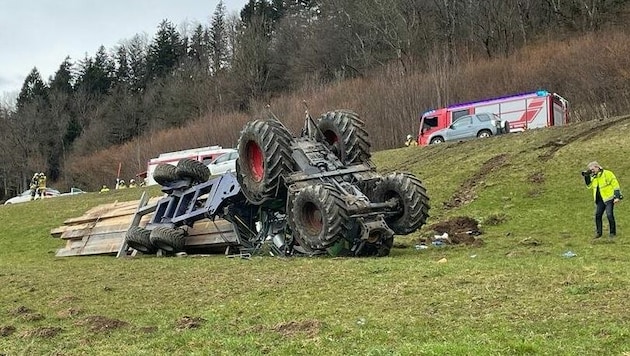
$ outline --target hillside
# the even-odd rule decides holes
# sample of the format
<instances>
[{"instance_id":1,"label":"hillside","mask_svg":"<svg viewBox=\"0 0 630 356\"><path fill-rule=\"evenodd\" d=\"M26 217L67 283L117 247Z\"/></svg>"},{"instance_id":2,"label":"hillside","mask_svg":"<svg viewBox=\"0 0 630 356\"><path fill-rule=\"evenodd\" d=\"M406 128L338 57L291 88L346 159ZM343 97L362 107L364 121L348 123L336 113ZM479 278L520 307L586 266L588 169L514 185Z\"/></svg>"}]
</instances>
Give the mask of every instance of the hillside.
<instances>
[{"instance_id":1,"label":"hillside","mask_svg":"<svg viewBox=\"0 0 630 356\"><path fill-rule=\"evenodd\" d=\"M430 225L458 217L471 217L481 222L481 246L458 245L417 250L411 247L422 237L434 233L427 227L412 236L398 238L389 258L305 258L283 259L262 256L246 260L226 259L223 255L201 258L164 258L146 257L118 260L112 257L54 258L54 251L64 244L50 237L49 230L92 207L106 202L139 199L139 190L114 191L110 196L96 193L46 200L44 208L36 202L0 208L4 230L0 237L0 337L0 354L242 354L410 355L623 354L630 351L626 307L630 292L630 263L627 258L630 221L625 200L616 207L618 238L612 243L591 243L593 203L580 174L588 161L596 160L617 174L623 191L630 188L630 163L624 158L629 150L630 115L461 143L395 149L374 153L373 159L382 172L408 170L423 179L432 204ZM562 257L569 250L578 256L571 258ZM36 219L25 220L36 211Z\"/></svg>"}]
</instances>

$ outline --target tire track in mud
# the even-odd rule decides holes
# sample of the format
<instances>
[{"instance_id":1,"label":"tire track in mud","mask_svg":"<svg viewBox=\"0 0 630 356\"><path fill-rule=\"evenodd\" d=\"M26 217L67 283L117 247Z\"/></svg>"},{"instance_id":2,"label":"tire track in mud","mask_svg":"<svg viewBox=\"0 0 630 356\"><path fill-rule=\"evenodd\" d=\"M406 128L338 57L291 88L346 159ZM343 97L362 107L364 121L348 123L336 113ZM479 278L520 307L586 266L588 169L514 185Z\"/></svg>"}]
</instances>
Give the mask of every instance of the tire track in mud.
<instances>
[{"instance_id":1,"label":"tire track in mud","mask_svg":"<svg viewBox=\"0 0 630 356\"><path fill-rule=\"evenodd\" d=\"M535 149L546 150L537 157L544 162L548 161L554 157L555 153L563 147L579 140L587 141L600 134L607 129L613 126L628 120L630 120L630 115L622 118L602 124L565 138L561 138L554 141L551 141L537 147ZM528 151L521 151L522 154Z\"/></svg>"},{"instance_id":2,"label":"tire track in mud","mask_svg":"<svg viewBox=\"0 0 630 356\"><path fill-rule=\"evenodd\" d=\"M444 210L447 210L457 208L467 204L475 200L477 196L476 192L478 187L484 182L484 178L490 174L499 170L509 163L510 155L505 153L503 154L497 155L489 159L483 163L477 172L463 182L457 191L453 194L449 200L443 203Z\"/></svg>"}]
</instances>

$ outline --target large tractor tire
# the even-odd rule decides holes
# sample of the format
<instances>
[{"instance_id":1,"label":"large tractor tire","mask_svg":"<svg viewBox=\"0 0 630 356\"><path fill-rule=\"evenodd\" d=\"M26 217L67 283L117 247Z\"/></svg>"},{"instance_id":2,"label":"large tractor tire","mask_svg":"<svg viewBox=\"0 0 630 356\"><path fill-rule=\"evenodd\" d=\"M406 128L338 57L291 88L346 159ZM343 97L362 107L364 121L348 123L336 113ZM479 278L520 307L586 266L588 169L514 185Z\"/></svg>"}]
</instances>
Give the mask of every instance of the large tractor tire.
<instances>
[{"instance_id":1,"label":"large tractor tire","mask_svg":"<svg viewBox=\"0 0 630 356\"><path fill-rule=\"evenodd\" d=\"M193 184L196 184L206 182L210 176L210 172L207 166L201 162L193 159L184 158L179 161L177 165L177 174L179 178L185 179L187 178L191 180Z\"/></svg>"},{"instance_id":2,"label":"large tractor tire","mask_svg":"<svg viewBox=\"0 0 630 356\"><path fill-rule=\"evenodd\" d=\"M157 252L157 248L151 243L150 238L150 231L142 227L135 226L130 228L127 232L125 237L127 242L128 246L144 254L153 254Z\"/></svg>"},{"instance_id":3,"label":"large tractor tire","mask_svg":"<svg viewBox=\"0 0 630 356\"><path fill-rule=\"evenodd\" d=\"M327 184L316 184L304 188L296 194L292 206L288 219L295 238L299 244L313 250L321 250L333 245L341 239L346 238L351 227L346 207L340 192L333 185Z\"/></svg>"},{"instance_id":4,"label":"large tractor tire","mask_svg":"<svg viewBox=\"0 0 630 356\"><path fill-rule=\"evenodd\" d=\"M151 231L150 236L150 240L152 244L158 248L170 253L175 253L184 251L185 243L186 232L184 230L177 228L172 228L163 226L159 226Z\"/></svg>"},{"instance_id":5,"label":"large tractor tire","mask_svg":"<svg viewBox=\"0 0 630 356\"><path fill-rule=\"evenodd\" d=\"M246 124L241 133L238 144L239 157L237 163L237 178L241 186L241 190L251 203L258 205L274 197L284 198L286 191L282 181L282 175L292 171L291 145L293 138L289 131L278 120L264 119L259 119Z\"/></svg>"},{"instance_id":6,"label":"large tractor tire","mask_svg":"<svg viewBox=\"0 0 630 356\"><path fill-rule=\"evenodd\" d=\"M169 164L159 164L155 169L153 175L153 179L159 184L163 186L167 185L171 182L178 180L177 168L173 165Z\"/></svg>"},{"instance_id":7,"label":"large tractor tire","mask_svg":"<svg viewBox=\"0 0 630 356\"><path fill-rule=\"evenodd\" d=\"M318 122L318 127L321 134L318 133L318 140L327 142L331 146L333 151L342 162L347 165L358 164L363 163L370 159L370 143L368 134L364 127L365 125L355 112L347 110L338 110L329 112L321 116Z\"/></svg>"},{"instance_id":8,"label":"large tractor tire","mask_svg":"<svg viewBox=\"0 0 630 356\"><path fill-rule=\"evenodd\" d=\"M421 181L413 175L404 173L392 173L383 177L374 190L371 195L371 201L378 203L384 202L393 198L398 201L398 213L384 217L387 225L393 230L395 234L406 235L415 231L425 224L428 217L428 212L430 208L429 201L426 191Z\"/></svg>"}]
</instances>

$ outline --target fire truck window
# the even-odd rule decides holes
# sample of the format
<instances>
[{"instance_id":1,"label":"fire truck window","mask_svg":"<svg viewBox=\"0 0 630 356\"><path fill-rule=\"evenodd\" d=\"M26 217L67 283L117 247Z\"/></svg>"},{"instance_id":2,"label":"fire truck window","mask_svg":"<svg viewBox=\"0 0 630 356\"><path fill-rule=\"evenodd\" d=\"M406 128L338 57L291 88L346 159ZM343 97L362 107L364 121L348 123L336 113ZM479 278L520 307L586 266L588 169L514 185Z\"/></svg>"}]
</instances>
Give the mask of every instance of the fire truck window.
<instances>
[{"instance_id":1,"label":"fire truck window","mask_svg":"<svg viewBox=\"0 0 630 356\"><path fill-rule=\"evenodd\" d=\"M452 120L453 122L459 118L463 116L468 115L468 109L464 109L466 110L453 111L452 114Z\"/></svg>"},{"instance_id":2,"label":"fire truck window","mask_svg":"<svg viewBox=\"0 0 630 356\"><path fill-rule=\"evenodd\" d=\"M435 127L438 125L438 118L436 117L426 117L424 120L424 127L422 128L426 129L430 128Z\"/></svg>"}]
</instances>

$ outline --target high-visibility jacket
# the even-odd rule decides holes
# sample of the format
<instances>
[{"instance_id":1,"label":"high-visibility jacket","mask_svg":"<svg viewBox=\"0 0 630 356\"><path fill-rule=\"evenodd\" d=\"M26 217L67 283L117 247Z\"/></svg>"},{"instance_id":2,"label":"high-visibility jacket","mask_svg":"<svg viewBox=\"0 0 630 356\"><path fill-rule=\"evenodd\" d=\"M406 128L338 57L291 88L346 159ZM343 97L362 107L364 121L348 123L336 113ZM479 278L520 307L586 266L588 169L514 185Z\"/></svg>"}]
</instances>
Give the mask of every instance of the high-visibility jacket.
<instances>
[{"instance_id":1,"label":"high-visibility jacket","mask_svg":"<svg viewBox=\"0 0 630 356\"><path fill-rule=\"evenodd\" d=\"M616 177L610 170L601 169L595 176L591 177L591 180L589 184L587 184L587 188L592 189L593 193L594 200L598 199L597 198L597 192L598 188L603 201L606 202L616 197L621 199L620 187Z\"/></svg>"}]
</instances>

